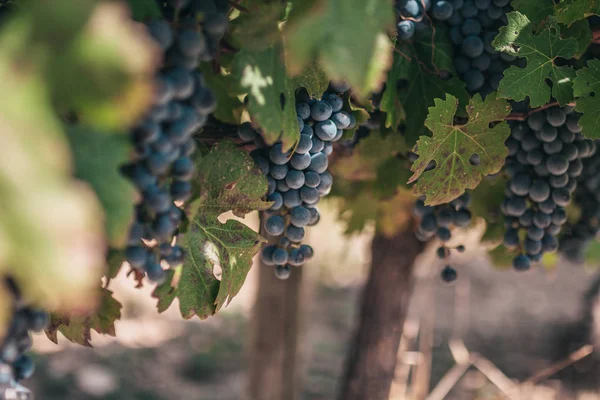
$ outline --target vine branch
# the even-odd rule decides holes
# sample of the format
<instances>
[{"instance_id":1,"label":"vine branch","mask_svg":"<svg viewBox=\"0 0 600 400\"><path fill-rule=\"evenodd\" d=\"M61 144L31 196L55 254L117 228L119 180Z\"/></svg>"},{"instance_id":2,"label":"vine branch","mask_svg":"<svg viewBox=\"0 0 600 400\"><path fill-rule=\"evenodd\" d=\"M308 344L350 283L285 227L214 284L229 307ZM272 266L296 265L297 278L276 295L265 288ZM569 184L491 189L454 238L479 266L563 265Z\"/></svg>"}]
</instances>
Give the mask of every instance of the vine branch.
<instances>
[{"instance_id":1,"label":"vine branch","mask_svg":"<svg viewBox=\"0 0 600 400\"><path fill-rule=\"evenodd\" d=\"M524 121L530 116L535 113L557 106L559 106L559 102L552 102L545 105L531 110L527 112L517 113L512 113L504 119L510 122L510 120L517 121ZM565 106L574 106L577 104L574 102L570 102Z\"/></svg>"}]
</instances>

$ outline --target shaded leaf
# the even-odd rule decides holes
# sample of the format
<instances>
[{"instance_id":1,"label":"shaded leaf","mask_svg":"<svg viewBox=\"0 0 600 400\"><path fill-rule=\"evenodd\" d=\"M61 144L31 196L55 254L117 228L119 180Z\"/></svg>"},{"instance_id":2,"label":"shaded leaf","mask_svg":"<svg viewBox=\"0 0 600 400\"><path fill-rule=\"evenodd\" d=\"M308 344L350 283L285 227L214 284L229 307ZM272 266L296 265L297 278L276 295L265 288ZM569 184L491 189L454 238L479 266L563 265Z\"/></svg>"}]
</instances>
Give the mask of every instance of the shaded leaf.
<instances>
[{"instance_id":1,"label":"shaded leaf","mask_svg":"<svg viewBox=\"0 0 600 400\"><path fill-rule=\"evenodd\" d=\"M348 80L356 93L363 97L380 86L385 77L385 72L391 63L393 46L385 31L393 27L395 14L390 1L384 0L375 0L367 2L360 0L295 0L284 30L288 68L292 74L298 74L314 59L320 60L323 69L331 79Z\"/></svg>"},{"instance_id":2,"label":"shaded leaf","mask_svg":"<svg viewBox=\"0 0 600 400\"><path fill-rule=\"evenodd\" d=\"M211 64L207 63L202 63L201 68L206 85L211 89L216 98L218 106L213 113L214 117L223 122L235 125L239 124L244 107L238 95L241 94L236 80L232 75L222 72L218 74L214 72Z\"/></svg>"},{"instance_id":3,"label":"shaded leaf","mask_svg":"<svg viewBox=\"0 0 600 400\"><path fill-rule=\"evenodd\" d=\"M435 99L435 106L430 108L426 125L433 133L432 137L421 136L414 151L420 156L413 164L411 169L414 173L408 183L417 182L414 186L414 194L419 195L426 195L426 205L434 205L446 203L461 195L465 190L475 188L484 176L496 173L501 169L508 151L504 144L510 133L510 129L504 119L510 112L511 108L507 101L495 98L492 92L484 102L478 94L472 98L467 108L468 122L463 125L454 125L453 122L459 103L458 99L450 95L446 95L446 100ZM472 165L469 161L474 154L480 155L480 165ZM432 171L426 171L427 166L434 161L436 166ZM490 123L502 121L491 128Z\"/></svg>"},{"instance_id":4,"label":"shaded leaf","mask_svg":"<svg viewBox=\"0 0 600 400\"><path fill-rule=\"evenodd\" d=\"M158 3L154 0L127 0L129 7L131 11L132 17L135 21L143 21L161 18L162 16L161 12L158 6Z\"/></svg>"},{"instance_id":5,"label":"shaded leaf","mask_svg":"<svg viewBox=\"0 0 600 400\"><path fill-rule=\"evenodd\" d=\"M321 98L322 94L328 89L329 81L327 75L323 72L317 60L313 60L304 68L300 74L292 78L294 88L305 88L310 96L314 98Z\"/></svg>"},{"instance_id":6,"label":"shaded leaf","mask_svg":"<svg viewBox=\"0 0 600 400\"><path fill-rule=\"evenodd\" d=\"M558 22L569 25L576 21L581 20L589 16L596 15L600 15L600 1L596 0L563 0L558 4L556 5L555 14Z\"/></svg>"},{"instance_id":7,"label":"shaded leaf","mask_svg":"<svg viewBox=\"0 0 600 400\"><path fill-rule=\"evenodd\" d=\"M472 200L469 208L474 217L479 217L485 220L486 224L486 230L482 238L482 241L492 245L499 245L503 240L505 228L504 227L504 218L500 210L501 203L505 198L504 190L507 179L500 175L493 178L484 178L481 182L470 194Z\"/></svg>"},{"instance_id":8,"label":"shaded leaf","mask_svg":"<svg viewBox=\"0 0 600 400\"><path fill-rule=\"evenodd\" d=\"M217 218L224 213L232 210L238 217L255 210L266 210L271 204L260 200L265 196L267 189L267 182L265 177L246 153L235 148L232 142L221 142L213 147L207 155L198 157L196 165L201 174L193 183L201 190L201 196L190 205L193 217L187 232L180 242L187 254L176 283L170 280L156 288L154 295L158 300L159 311L166 310L175 298L179 299L181 315L187 319L196 315L203 319L213 314L230 301L240 290L252 263L252 258L259 250L264 240L255 232L240 222L233 220L222 223ZM218 266L222 272L219 280L215 277L214 270Z\"/></svg>"},{"instance_id":9,"label":"shaded leaf","mask_svg":"<svg viewBox=\"0 0 600 400\"><path fill-rule=\"evenodd\" d=\"M261 51L251 51L247 49L243 49L235 55L232 66L234 78L239 81L242 88L249 95L247 108L254 122L260 127L265 140L269 145L281 139L284 149L290 149L299 138L300 133L295 108L295 97L293 83L286 73L281 46L278 44Z\"/></svg>"},{"instance_id":10,"label":"shaded leaf","mask_svg":"<svg viewBox=\"0 0 600 400\"><path fill-rule=\"evenodd\" d=\"M576 104L576 111L583 113L579 120L579 124L582 128L582 132L587 138L594 139L600 138L600 68L600 60L594 59L588 61L587 67L577 71L577 76L574 82L574 92L576 97L578 97Z\"/></svg>"},{"instance_id":11,"label":"shaded leaf","mask_svg":"<svg viewBox=\"0 0 600 400\"><path fill-rule=\"evenodd\" d=\"M120 248L125 245L128 234L128 229L133 219L134 210L132 206L135 196L135 190L133 186L119 171L119 166L125 163L129 158L130 145L129 138L125 135L109 135L93 131L82 125L68 127L67 132L74 158L75 166L75 176L91 185L99 199L105 211L104 223L109 243L112 247Z\"/></svg>"},{"instance_id":12,"label":"shaded leaf","mask_svg":"<svg viewBox=\"0 0 600 400\"><path fill-rule=\"evenodd\" d=\"M558 25L551 19L548 25L535 36L530 20L524 15L518 12L512 12L508 15L508 25L501 28L499 34L492 43L496 49L518 57L523 57L527 59L527 67L521 68L513 65L504 71L504 77L499 84L498 96L519 101L529 97L531 107L538 107L548 103L553 96L562 106L573 100L573 92L572 88L575 72L573 68L566 66L557 66L554 61L559 58L570 59L578 52L578 42L573 38L562 39ZM547 80L552 81L552 90L548 84Z\"/></svg>"},{"instance_id":13,"label":"shaded leaf","mask_svg":"<svg viewBox=\"0 0 600 400\"><path fill-rule=\"evenodd\" d=\"M91 347L91 331L92 329L99 333L114 336L116 335L114 322L120 318L122 305L112 297L112 292L106 289L100 289L99 297L100 299L99 306L93 314L89 315L76 315L70 316L52 313L49 326L45 331L47 337L55 343L58 343L57 333L60 332L70 341L84 346Z\"/></svg>"},{"instance_id":14,"label":"shaded leaf","mask_svg":"<svg viewBox=\"0 0 600 400\"><path fill-rule=\"evenodd\" d=\"M531 21L537 24L541 22L550 16L554 14L554 4L553 0L513 0L511 3L513 9L528 17Z\"/></svg>"}]
</instances>

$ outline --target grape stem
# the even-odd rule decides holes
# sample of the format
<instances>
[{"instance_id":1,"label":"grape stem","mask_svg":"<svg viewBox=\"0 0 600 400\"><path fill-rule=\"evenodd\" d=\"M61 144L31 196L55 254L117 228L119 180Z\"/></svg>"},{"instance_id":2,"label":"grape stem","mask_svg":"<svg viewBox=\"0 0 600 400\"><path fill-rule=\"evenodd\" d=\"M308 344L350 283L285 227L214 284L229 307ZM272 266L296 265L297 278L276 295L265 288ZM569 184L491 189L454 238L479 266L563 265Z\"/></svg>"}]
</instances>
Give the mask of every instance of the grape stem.
<instances>
[{"instance_id":1,"label":"grape stem","mask_svg":"<svg viewBox=\"0 0 600 400\"><path fill-rule=\"evenodd\" d=\"M596 44L600 44L600 27L596 27L592 28L592 43Z\"/></svg>"},{"instance_id":2,"label":"grape stem","mask_svg":"<svg viewBox=\"0 0 600 400\"><path fill-rule=\"evenodd\" d=\"M239 4L242 1L240 0L230 0L229 3L231 6L241 12L247 13L251 12L247 8Z\"/></svg>"},{"instance_id":3,"label":"grape stem","mask_svg":"<svg viewBox=\"0 0 600 400\"><path fill-rule=\"evenodd\" d=\"M512 113L504 119L506 120L524 121L531 115L538 112L560 105L558 102L552 102L543 106L533 109L528 112L522 113ZM571 102L565 106L575 106L576 104L575 102Z\"/></svg>"}]
</instances>

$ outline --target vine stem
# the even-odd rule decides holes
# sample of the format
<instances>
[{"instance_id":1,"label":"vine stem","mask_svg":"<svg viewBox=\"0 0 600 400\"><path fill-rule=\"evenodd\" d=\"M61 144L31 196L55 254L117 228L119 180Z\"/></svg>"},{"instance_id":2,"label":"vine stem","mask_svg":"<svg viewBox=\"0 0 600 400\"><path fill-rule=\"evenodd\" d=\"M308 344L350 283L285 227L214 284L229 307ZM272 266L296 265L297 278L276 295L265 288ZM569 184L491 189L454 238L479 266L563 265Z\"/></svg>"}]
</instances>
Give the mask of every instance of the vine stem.
<instances>
[{"instance_id":1,"label":"vine stem","mask_svg":"<svg viewBox=\"0 0 600 400\"><path fill-rule=\"evenodd\" d=\"M558 102L552 102L538 108L533 109L528 112L524 113L512 113L504 119L508 121L512 120L517 121L525 121L530 115L556 106L560 106ZM565 106L574 106L577 104L574 102L570 102Z\"/></svg>"},{"instance_id":2,"label":"vine stem","mask_svg":"<svg viewBox=\"0 0 600 400\"><path fill-rule=\"evenodd\" d=\"M600 44L600 27L596 27L592 28L592 43L596 44Z\"/></svg>"}]
</instances>

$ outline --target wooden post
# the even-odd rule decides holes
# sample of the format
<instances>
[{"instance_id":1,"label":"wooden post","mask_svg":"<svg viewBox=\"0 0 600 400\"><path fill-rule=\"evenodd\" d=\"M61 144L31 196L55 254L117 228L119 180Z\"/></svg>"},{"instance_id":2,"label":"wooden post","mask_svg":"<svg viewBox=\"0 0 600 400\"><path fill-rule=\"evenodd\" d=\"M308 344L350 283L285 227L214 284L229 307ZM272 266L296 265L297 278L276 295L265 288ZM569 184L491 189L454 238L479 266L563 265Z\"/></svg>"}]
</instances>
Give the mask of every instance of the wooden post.
<instances>
[{"instance_id":1,"label":"wooden post","mask_svg":"<svg viewBox=\"0 0 600 400\"><path fill-rule=\"evenodd\" d=\"M413 272L415 259L421 252L424 246L416 238L410 226L389 239L376 232L372 245L372 261L368 280L363 293L357 332L349 350L346 371L338 399L343 400L388 400L397 360L397 354L414 282Z\"/></svg>"},{"instance_id":2,"label":"wooden post","mask_svg":"<svg viewBox=\"0 0 600 400\"><path fill-rule=\"evenodd\" d=\"M250 343L249 378L249 400L294 400L298 399L300 369L297 360L297 353L299 329L299 300L302 281L302 268L293 267L290 278L284 281L277 279L274 275L273 267L259 263L254 267L260 269L255 303L253 313Z\"/></svg>"}]
</instances>

